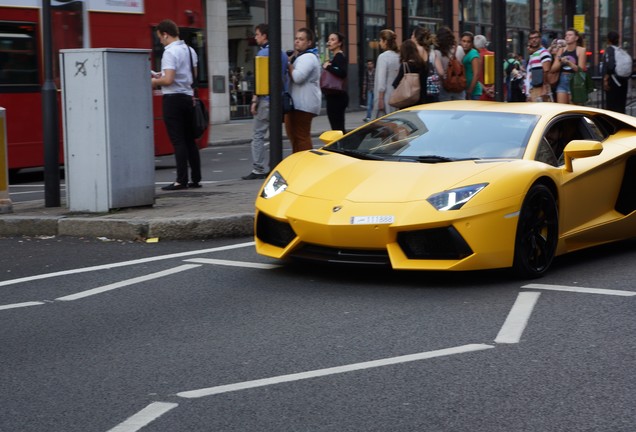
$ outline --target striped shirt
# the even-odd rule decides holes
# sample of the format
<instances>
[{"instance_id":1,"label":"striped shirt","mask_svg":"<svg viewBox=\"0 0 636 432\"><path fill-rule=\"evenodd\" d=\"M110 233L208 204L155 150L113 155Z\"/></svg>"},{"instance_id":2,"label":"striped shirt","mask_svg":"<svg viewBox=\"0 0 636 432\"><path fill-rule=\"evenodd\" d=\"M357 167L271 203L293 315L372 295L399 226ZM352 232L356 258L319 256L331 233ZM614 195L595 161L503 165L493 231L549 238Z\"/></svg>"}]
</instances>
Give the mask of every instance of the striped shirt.
<instances>
[{"instance_id":1,"label":"striped shirt","mask_svg":"<svg viewBox=\"0 0 636 432\"><path fill-rule=\"evenodd\" d=\"M528 61L527 70L531 75L533 70L538 69L543 69L543 63L552 61L552 57L549 51L546 48L542 47L531 54ZM540 73L543 74L543 72Z\"/></svg>"}]
</instances>

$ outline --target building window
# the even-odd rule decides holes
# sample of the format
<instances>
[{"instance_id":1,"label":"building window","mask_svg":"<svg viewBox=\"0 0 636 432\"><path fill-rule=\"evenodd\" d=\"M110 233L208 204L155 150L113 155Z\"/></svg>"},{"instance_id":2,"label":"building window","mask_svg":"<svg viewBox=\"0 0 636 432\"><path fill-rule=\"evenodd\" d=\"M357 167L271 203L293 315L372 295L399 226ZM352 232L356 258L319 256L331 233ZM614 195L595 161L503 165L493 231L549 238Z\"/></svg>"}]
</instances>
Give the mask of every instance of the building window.
<instances>
[{"instance_id":1,"label":"building window","mask_svg":"<svg viewBox=\"0 0 636 432\"><path fill-rule=\"evenodd\" d=\"M634 7L633 2L623 2L623 25L622 29L621 42L624 49L630 53L634 58L633 43L633 32L632 19L634 11Z\"/></svg>"},{"instance_id":2,"label":"building window","mask_svg":"<svg viewBox=\"0 0 636 432\"><path fill-rule=\"evenodd\" d=\"M230 111L230 119L237 119L251 118L250 105L254 89L254 59L259 49L254 38L254 27L261 22L266 22L267 12L266 3L262 1L234 0L227 0L228 40L228 60L229 66L228 79Z\"/></svg>"},{"instance_id":3,"label":"building window","mask_svg":"<svg viewBox=\"0 0 636 432\"><path fill-rule=\"evenodd\" d=\"M461 9L462 20L466 22L483 23L492 23L492 0L464 0L462 10Z\"/></svg>"},{"instance_id":4,"label":"building window","mask_svg":"<svg viewBox=\"0 0 636 432\"><path fill-rule=\"evenodd\" d=\"M315 0L314 5L316 9L328 9L337 10L338 6L338 0Z\"/></svg>"},{"instance_id":5,"label":"building window","mask_svg":"<svg viewBox=\"0 0 636 432\"><path fill-rule=\"evenodd\" d=\"M386 8L387 4L386 0L364 0L364 12L367 14L377 14L386 15Z\"/></svg>"},{"instance_id":6,"label":"building window","mask_svg":"<svg viewBox=\"0 0 636 432\"><path fill-rule=\"evenodd\" d=\"M430 1L420 0L412 0L408 2L408 15L412 17L438 17L438 18L442 16L442 0L434 0Z\"/></svg>"},{"instance_id":7,"label":"building window","mask_svg":"<svg viewBox=\"0 0 636 432\"><path fill-rule=\"evenodd\" d=\"M315 33L315 44L322 63L329 58L329 52L326 44L329 34L339 31L340 15L338 6L339 0L307 0L306 4L307 10L307 27L311 28Z\"/></svg>"},{"instance_id":8,"label":"building window","mask_svg":"<svg viewBox=\"0 0 636 432\"><path fill-rule=\"evenodd\" d=\"M619 31L618 8L618 0L608 0L599 3L599 17L601 41L603 44L609 31Z\"/></svg>"},{"instance_id":9,"label":"building window","mask_svg":"<svg viewBox=\"0 0 636 432\"><path fill-rule=\"evenodd\" d=\"M333 12L321 10L316 10L315 14L316 18L315 28L316 36L316 43L321 61L321 63L325 61L329 58L329 51L327 47L327 40L330 34L338 31L338 12Z\"/></svg>"},{"instance_id":10,"label":"building window","mask_svg":"<svg viewBox=\"0 0 636 432\"><path fill-rule=\"evenodd\" d=\"M563 38L564 34L564 21L563 23L564 11L563 0L543 0L541 6L541 19L540 26L542 30L542 33L547 40L551 43L554 38Z\"/></svg>"},{"instance_id":11,"label":"building window","mask_svg":"<svg viewBox=\"0 0 636 432\"><path fill-rule=\"evenodd\" d=\"M517 27L530 28L530 18L531 14L530 9L529 0L506 0L506 19L508 27Z\"/></svg>"},{"instance_id":12,"label":"building window","mask_svg":"<svg viewBox=\"0 0 636 432\"><path fill-rule=\"evenodd\" d=\"M408 20L405 34L409 34L415 27L422 26L434 33L439 26L443 25L443 2L440 0L432 1L416 0L408 1Z\"/></svg>"},{"instance_id":13,"label":"building window","mask_svg":"<svg viewBox=\"0 0 636 432\"><path fill-rule=\"evenodd\" d=\"M386 28L386 17L365 16L363 23L363 34L364 46L362 47L363 53L363 58L365 61L370 59L375 60L380 53L379 40L379 35L380 31Z\"/></svg>"}]
</instances>

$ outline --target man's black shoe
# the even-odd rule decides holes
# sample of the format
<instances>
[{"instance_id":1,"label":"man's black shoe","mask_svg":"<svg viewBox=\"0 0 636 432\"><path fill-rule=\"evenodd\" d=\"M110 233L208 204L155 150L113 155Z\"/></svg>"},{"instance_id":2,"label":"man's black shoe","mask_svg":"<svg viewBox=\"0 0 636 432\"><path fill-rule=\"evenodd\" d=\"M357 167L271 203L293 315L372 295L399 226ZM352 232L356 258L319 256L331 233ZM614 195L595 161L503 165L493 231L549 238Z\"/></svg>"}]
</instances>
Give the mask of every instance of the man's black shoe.
<instances>
[{"instance_id":1,"label":"man's black shoe","mask_svg":"<svg viewBox=\"0 0 636 432\"><path fill-rule=\"evenodd\" d=\"M178 190L187 189L188 186L184 184L180 184L175 182L169 185L165 186L160 189L170 191L174 190Z\"/></svg>"},{"instance_id":2,"label":"man's black shoe","mask_svg":"<svg viewBox=\"0 0 636 432\"><path fill-rule=\"evenodd\" d=\"M260 174L252 172L250 174L242 177L242 179L247 180L261 179L265 179L267 176L267 174L266 173Z\"/></svg>"},{"instance_id":3,"label":"man's black shoe","mask_svg":"<svg viewBox=\"0 0 636 432\"><path fill-rule=\"evenodd\" d=\"M196 182L191 182L189 183L188 184L188 188L200 188L203 186L200 183Z\"/></svg>"}]
</instances>

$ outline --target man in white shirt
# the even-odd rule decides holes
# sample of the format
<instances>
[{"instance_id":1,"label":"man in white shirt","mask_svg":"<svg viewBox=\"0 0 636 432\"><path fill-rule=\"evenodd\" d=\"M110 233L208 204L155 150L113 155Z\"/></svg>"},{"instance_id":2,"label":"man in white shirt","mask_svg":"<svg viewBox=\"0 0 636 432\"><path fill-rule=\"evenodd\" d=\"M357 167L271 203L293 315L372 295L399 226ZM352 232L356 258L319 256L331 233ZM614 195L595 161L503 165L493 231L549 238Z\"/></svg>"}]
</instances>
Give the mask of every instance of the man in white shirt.
<instances>
[{"instance_id":1,"label":"man in white shirt","mask_svg":"<svg viewBox=\"0 0 636 432\"><path fill-rule=\"evenodd\" d=\"M161 65L162 71L151 78L153 87L160 87L163 95L163 116L167 131L174 148L177 171L177 177L175 182L161 188L165 190L179 190L189 188L200 188L201 170L199 150L195 139L193 127L194 119L194 106L192 85L198 62L196 52L185 44L179 37L179 28L172 20L164 20L158 24L156 31L157 36L164 47ZM191 171L191 182L188 181L188 164Z\"/></svg>"}]
</instances>

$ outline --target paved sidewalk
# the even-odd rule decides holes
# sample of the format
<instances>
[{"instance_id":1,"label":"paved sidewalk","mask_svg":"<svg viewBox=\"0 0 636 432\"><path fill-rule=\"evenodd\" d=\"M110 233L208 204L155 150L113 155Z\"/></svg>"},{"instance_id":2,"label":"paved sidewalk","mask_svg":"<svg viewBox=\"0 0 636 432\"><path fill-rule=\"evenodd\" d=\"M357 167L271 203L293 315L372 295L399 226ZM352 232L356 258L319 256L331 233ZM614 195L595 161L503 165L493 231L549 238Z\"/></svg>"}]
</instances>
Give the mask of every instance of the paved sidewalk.
<instances>
[{"instance_id":1,"label":"paved sidewalk","mask_svg":"<svg viewBox=\"0 0 636 432\"><path fill-rule=\"evenodd\" d=\"M44 207L44 200L12 204L13 212L0 215L0 236L55 236L98 237L127 240L143 240L151 238L165 239L193 239L248 236L253 235L254 211L254 202L262 181L246 181L237 179L207 184L202 188L179 191L164 191L156 188L155 201L153 207L140 207L112 210L107 213L78 213L69 211L63 199L61 208ZM211 126L209 145L213 147L234 144L250 144L252 132L252 120L238 120L225 124ZM317 136L330 127L326 115L320 115L312 123L312 135ZM347 112L347 127L352 129L363 124L364 111ZM289 146L283 129L284 147Z\"/></svg>"}]
</instances>

